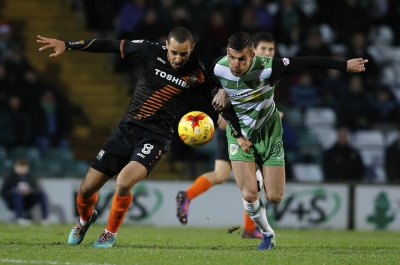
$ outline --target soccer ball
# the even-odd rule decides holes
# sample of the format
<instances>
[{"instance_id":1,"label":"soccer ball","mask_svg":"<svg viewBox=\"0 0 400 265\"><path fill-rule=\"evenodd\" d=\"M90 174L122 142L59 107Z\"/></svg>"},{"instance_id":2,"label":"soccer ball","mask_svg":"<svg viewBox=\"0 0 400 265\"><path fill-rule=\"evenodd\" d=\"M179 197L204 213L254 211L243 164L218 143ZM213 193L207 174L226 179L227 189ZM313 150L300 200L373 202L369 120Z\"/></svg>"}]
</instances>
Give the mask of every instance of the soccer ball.
<instances>
[{"instance_id":1,"label":"soccer ball","mask_svg":"<svg viewBox=\"0 0 400 265\"><path fill-rule=\"evenodd\" d=\"M179 122L178 127L178 133L181 140L186 144L190 146L200 146L210 142L214 134L214 124L212 120L206 113L199 111L191 111L183 116Z\"/></svg>"}]
</instances>

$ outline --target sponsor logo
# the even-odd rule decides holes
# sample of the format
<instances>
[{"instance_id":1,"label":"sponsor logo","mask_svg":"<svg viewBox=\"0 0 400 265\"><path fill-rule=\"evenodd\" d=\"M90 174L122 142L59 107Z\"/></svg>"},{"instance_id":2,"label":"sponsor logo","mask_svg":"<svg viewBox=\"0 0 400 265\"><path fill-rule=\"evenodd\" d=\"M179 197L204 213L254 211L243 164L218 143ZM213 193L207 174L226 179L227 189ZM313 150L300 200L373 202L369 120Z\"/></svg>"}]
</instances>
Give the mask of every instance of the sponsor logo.
<instances>
[{"instance_id":1,"label":"sponsor logo","mask_svg":"<svg viewBox=\"0 0 400 265\"><path fill-rule=\"evenodd\" d=\"M101 161L105 153L105 151L104 150L100 150L96 157L97 160Z\"/></svg>"},{"instance_id":2,"label":"sponsor logo","mask_svg":"<svg viewBox=\"0 0 400 265\"><path fill-rule=\"evenodd\" d=\"M322 188L316 188L314 189L305 189L292 192L288 191L283 201L278 205L272 204L267 202L266 207L268 219L272 225L279 223L280 225L289 224L296 224L296 226L307 227L319 225L327 223L334 218L342 207L342 201L340 196L338 193Z\"/></svg>"},{"instance_id":3,"label":"sponsor logo","mask_svg":"<svg viewBox=\"0 0 400 265\"><path fill-rule=\"evenodd\" d=\"M130 42L135 43L143 43L144 40L133 40Z\"/></svg>"},{"instance_id":4,"label":"sponsor logo","mask_svg":"<svg viewBox=\"0 0 400 265\"><path fill-rule=\"evenodd\" d=\"M164 60L159 57L156 59L164 64L166 64L166 61Z\"/></svg>"},{"instance_id":5,"label":"sponsor logo","mask_svg":"<svg viewBox=\"0 0 400 265\"><path fill-rule=\"evenodd\" d=\"M231 155L234 155L238 153L239 147L237 144L230 144L229 151Z\"/></svg>"},{"instance_id":6,"label":"sponsor logo","mask_svg":"<svg viewBox=\"0 0 400 265\"><path fill-rule=\"evenodd\" d=\"M225 87L227 86L227 81L224 79L221 80L221 85Z\"/></svg>"},{"instance_id":7,"label":"sponsor logo","mask_svg":"<svg viewBox=\"0 0 400 265\"><path fill-rule=\"evenodd\" d=\"M188 87L188 83L181 79L177 77L170 75L172 74L167 74L167 73L161 70L157 69L155 69L155 75L172 82L182 87L186 88Z\"/></svg>"},{"instance_id":8,"label":"sponsor logo","mask_svg":"<svg viewBox=\"0 0 400 265\"><path fill-rule=\"evenodd\" d=\"M395 211L391 205L390 200L388 194L384 192L380 192L375 198L374 205L374 212L370 214L367 218L367 222L368 222L374 225L376 229L386 229L391 223L395 221L396 217Z\"/></svg>"},{"instance_id":9,"label":"sponsor logo","mask_svg":"<svg viewBox=\"0 0 400 265\"><path fill-rule=\"evenodd\" d=\"M69 42L67 42L71 45L83 45L84 44L84 40L79 40L81 41Z\"/></svg>"}]
</instances>

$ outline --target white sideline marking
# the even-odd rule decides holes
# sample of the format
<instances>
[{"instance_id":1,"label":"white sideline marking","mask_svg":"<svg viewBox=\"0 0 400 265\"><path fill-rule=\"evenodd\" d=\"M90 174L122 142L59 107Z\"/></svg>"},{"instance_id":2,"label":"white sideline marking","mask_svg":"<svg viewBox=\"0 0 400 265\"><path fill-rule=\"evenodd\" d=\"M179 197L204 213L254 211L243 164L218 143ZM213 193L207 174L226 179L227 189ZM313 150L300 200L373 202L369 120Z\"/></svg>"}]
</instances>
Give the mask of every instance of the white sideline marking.
<instances>
[{"instance_id":1,"label":"white sideline marking","mask_svg":"<svg viewBox=\"0 0 400 265\"><path fill-rule=\"evenodd\" d=\"M114 265L110 263L85 263L67 262L49 261L32 260L28 260L10 259L0 259L0 263L5 263L24 264L46 264L65 265Z\"/></svg>"}]
</instances>

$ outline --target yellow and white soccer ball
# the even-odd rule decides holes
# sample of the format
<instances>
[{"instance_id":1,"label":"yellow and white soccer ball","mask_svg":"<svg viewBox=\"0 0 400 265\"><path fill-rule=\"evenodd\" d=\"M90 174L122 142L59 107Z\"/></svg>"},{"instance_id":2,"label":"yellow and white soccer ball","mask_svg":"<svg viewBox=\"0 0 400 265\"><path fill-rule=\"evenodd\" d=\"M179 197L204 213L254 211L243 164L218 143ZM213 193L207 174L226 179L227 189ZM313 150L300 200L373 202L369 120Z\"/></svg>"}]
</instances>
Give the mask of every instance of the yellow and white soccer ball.
<instances>
[{"instance_id":1,"label":"yellow and white soccer ball","mask_svg":"<svg viewBox=\"0 0 400 265\"><path fill-rule=\"evenodd\" d=\"M190 146L200 146L210 142L214 134L215 129L214 124L212 120L206 113L199 111L191 111L183 116L179 122L178 127L178 133L181 140L186 144Z\"/></svg>"}]
</instances>

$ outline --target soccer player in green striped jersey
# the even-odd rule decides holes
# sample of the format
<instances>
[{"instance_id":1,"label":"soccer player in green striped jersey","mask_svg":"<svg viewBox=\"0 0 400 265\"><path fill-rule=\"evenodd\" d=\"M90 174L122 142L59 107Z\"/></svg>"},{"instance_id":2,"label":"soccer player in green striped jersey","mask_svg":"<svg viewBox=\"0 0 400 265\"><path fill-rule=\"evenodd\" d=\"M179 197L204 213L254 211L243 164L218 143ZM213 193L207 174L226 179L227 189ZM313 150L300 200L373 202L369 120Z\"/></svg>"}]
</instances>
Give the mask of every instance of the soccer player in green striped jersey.
<instances>
[{"instance_id":1,"label":"soccer player in green striped jersey","mask_svg":"<svg viewBox=\"0 0 400 265\"><path fill-rule=\"evenodd\" d=\"M355 73L365 71L365 65L368 61L361 58L351 59L347 61L342 61L319 57L303 57L283 58L261 57L255 56L252 36L245 32L239 32L228 38L227 54L217 62L214 68L214 73L220 84L226 91L239 119L239 123L231 123L227 128L227 132L229 155L237 184L241 192L243 199L244 209L260 229L263 235L262 241L258 247L259 250L271 249L275 247L275 234L268 222L264 206L259 197L256 180L256 164L262 165L262 169L266 198L269 202L279 203L284 195L285 185L284 153L282 139L282 127L278 112L274 102L274 86L275 82L289 73L306 68L312 68L335 69Z\"/></svg>"}]
</instances>

